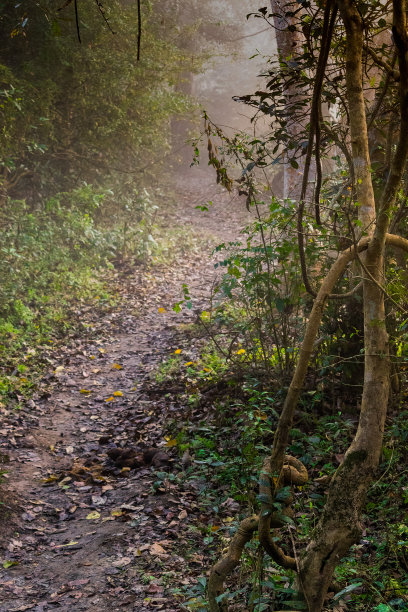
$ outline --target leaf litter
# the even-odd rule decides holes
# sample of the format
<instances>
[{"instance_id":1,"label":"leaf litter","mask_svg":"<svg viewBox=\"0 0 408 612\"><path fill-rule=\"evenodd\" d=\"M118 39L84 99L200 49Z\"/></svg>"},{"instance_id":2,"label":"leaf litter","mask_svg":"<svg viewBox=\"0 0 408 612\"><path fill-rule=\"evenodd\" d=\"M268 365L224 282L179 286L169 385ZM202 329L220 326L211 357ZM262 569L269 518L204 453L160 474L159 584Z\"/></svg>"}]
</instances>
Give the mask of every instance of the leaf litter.
<instances>
[{"instance_id":1,"label":"leaf litter","mask_svg":"<svg viewBox=\"0 0 408 612\"><path fill-rule=\"evenodd\" d=\"M196 581L203 571L206 545L195 527L197 521L213 524L212 510L200 508L198 488L173 477L190 465L191 457L178 457L176 440L165 435L166 420L174 414L176 401L170 387L165 395L156 390L152 374L169 354L185 355L194 362L194 347L187 347L181 324L194 321L194 310L171 311L179 296L183 282L187 283L196 297L201 310L207 306L205 300L214 275L209 246L229 234L231 239L237 237L240 221L236 206L224 208L229 198L225 191L203 179L205 184L184 181L178 208L162 223L191 227L202 232L195 248L186 253L181 249L171 266L159 264L115 272L121 305L99 312L92 306L82 305L76 314L85 324L80 332L72 333L63 347L43 347L43 357L50 367L36 393L16 411L1 405L0 454L9 458L2 528L2 564L0 572L0 611L41 610L136 610L140 612L154 609L166 611L185 609L175 593L179 587ZM210 198L217 192L220 208L202 217L190 203L207 191Z\"/></svg>"}]
</instances>

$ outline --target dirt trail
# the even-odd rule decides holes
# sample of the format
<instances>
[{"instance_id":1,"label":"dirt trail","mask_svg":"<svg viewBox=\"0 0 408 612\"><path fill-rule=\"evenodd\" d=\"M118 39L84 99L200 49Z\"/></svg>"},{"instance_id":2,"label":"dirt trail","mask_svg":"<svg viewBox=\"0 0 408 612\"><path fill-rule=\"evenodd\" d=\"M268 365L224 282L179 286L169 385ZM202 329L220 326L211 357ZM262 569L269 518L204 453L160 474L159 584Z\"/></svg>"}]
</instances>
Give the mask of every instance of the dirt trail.
<instances>
[{"instance_id":1,"label":"dirt trail","mask_svg":"<svg viewBox=\"0 0 408 612\"><path fill-rule=\"evenodd\" d=\"M198 574L204 572L205 552L201 534L188 529L201 515L198 488L191 483L180 488L169 479L153 488L157 470L177 474L182 468L177 452L171 448L154 458L152 467L144 450L165 445L162 426L175 412L172 397L153 393L151 374L160 362L180 348L187 362L195 350L183 333L181 324L193 321L198 309L203 309L214 277L214 262L208 257L211 243L236 239L240 226L247 216L242 200L233 199L203 174L196 172L189 178L182 178L177 187L179 205L172 215L167 214L166 223L200 233L194 248L176 258L172 265L133 270L122 288L123 306L101 316L90 308L84 308L77 314L89 327L88 338L77 338L49 355L48 392L30 401L18 412L2 409L0 452L10 455L8 482L11 502L17 498L18 508L10 512L9 526L4 529L2 560L16 564L0 571L0 610L6 612L59 610L63 611L168 610L184 609L172 590L196 581L188 566ZM187 283L195 299L193 310L175 314L170 308L180 297L181 283ZM193 207L209 200L215 203L208 213L202 213Z\"/></svg>"}]
</instances>

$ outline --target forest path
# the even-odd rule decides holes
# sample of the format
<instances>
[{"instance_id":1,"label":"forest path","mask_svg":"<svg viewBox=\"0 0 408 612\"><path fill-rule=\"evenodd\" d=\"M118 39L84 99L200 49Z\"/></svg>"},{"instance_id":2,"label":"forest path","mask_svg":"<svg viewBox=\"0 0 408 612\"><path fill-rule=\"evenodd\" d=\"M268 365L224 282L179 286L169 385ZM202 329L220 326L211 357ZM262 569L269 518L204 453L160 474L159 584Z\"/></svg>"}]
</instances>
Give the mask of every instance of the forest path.
<instances>
[{"instance_id":1,"label":"forest path","mask_svg":"<svg viewBox=\"0 0 408 612\"><path fill-rule=\"evenodd\" d=\"M170 477L183 469L176 450L165 446L163 425L178 414L170 396L156 393L152 376L160 363L180 348L182 360L188 361L195 358L194 342L183 333L183 324L193 322L198 312L205 308L210 288L214 280L214 261L209 257L212 247L219 242L237 239L240 227L248 218L243 201L232 197L203 173L195 170L190 178L183 177L176 186L178 206L165 214L163 222L170 229L185 228L186 243L171 264L134 268L121 283L122 305L102 314L90 306L77 312L88 331L48 354L47 392L35 396L18 411L2 410L0 450L8 455L9 520L2 528L2 568L0 572L0 610L4 612L60 610L64 611L185 610L171 591L195 582L187 567L194 567L196 575L203 572L205 548L202 534L193 530L197 519L206 521L199 503L200 489L192 482L179 486ZM188 285L194 298L194 308L177 314L172 311L173 304L180 299L182 282ZM170 478L154 488L158 470L168 470ZM215 206L204 214L194 207L210 200Z\"/></svg>"}]
</instances>

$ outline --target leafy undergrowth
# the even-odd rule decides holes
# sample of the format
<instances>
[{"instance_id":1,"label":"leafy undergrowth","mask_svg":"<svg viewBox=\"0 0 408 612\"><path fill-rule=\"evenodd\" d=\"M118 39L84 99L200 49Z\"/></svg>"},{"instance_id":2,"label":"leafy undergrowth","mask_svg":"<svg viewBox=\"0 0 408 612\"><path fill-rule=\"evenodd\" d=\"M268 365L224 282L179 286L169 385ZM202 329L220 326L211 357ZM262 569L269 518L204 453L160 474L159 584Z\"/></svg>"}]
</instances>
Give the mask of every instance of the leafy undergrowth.
<instances>
[{"instance_id":1,"label":"leafy undergrowth","mask_svg":"<svg viewBox=\"0 0 408 612\"><path fill-rule=\"evenodd\" d=\"M45 202L43 208L34 211L23 201L9 201L0 215L4 230L0 239L2 285L0 291L0 400L17 407L32 395L50 361L50 355L55 348L82 334L92 337L98 318L118 307L126 298L123 289L128 283L128 277L135 274L135 269L154 285L154 269L170 266L181 254L194 252L198 239L193 230L169 228L162 219L155 219L161 198L160 192L155 193L154 200L146 190L123 204L113 203L114 195L110 190L96 190L88 184L72 192L59 194ZM175 204L166 197L166 214L170 213Z\"/></svg>"},{"instance_id":2,"label":"leafy undergrowth","mask_svg":"<svg viewBox=\"0 0 408 612\"><path fill-rule=\"evenodd\" d=\"M268 454L286 389L245 372L245 349L238 349L234 356L234 365L222 358L212 344L201 341L200 345L179 350L162 364L155 374L159 387L178 391L178 403L182 409L168 425L169 438L183 458L186 467L183 478L200 486L200 504L203 512L215 512L216 519L210 524L196 525L206 547L205 553L209 566L219 558L243 517L258 510L258 479L262 461ZM341 562L335 572L340 591L331 595L327 610L394 612L408 609L407 555L408 533L407 515L408 499L406 458L408 453L408 411L393 409L388 418L381 460L376 480L370 488L363 518L363 538ZM288 452L299 458L309 470L309 483L297 491L294 504L296 535L291 524L281 531L282 544L286 551L292 553L294 544L299 556L311 538L325 499L330 478L344 458L344 454L354 434L358 419L358 410L349 407L324 413L322 397L317 401L315 391L305 393L296 415ZM246 548L239 573L231 581L225 595L232 609L257 611L289 607L296 610L293 572L281 569L261 554L255 538ZM194 587L179 593L186 598L186 608L192 610L207 610L206 576L202 575Z\"/></svg>"}]
</instances>

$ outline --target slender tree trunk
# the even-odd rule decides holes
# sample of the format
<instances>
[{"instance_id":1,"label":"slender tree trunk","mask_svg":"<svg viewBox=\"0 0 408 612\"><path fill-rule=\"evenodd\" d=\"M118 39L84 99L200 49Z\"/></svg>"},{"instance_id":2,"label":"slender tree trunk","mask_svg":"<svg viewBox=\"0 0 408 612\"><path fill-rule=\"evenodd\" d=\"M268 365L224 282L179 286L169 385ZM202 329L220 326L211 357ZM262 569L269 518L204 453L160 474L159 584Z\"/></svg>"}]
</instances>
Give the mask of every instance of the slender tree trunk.
<instances>
[{"instance_id":1,"label":"slender tree trunk","mask_svg":"<svg viewBox=\"0 0 408 612\"><path fill-rule=\"evenodd\" d=\"M292 57L300 54L302 45L304 41L303 32L296 27L297 21L296 17L284 16L289 9L287 0L271 0L271 8L274 15L275 34L278 52L281 63L281 69L285 71L285 63ZM285 158L283 168L283 181L282 198L299 199L301 182L302 168L296 169L291 166ZM302 92L294 85L284 90L283 95L286 101L286 105L289 110L287 119L288 121L287 129L295 141L302 127L302 126L292 120L290 109L296 101L302 98Z\"/></svg>"},{"instance_id":2,"label":"slender tree trunk","mask_svg":"<svg viewBox=\"0 0 408 612\"><path fill-rule=\"evenodd\" d=\"M321 612L335 568L352 544L358 542L361 536L361 516L367 491L377 468L382 444L389 390L389 357L388 336L385 323L383 264L385 243L408 251L408 240L388 233L390 214L405 170L408 152L408 42L406 0L393 0L393 37L397 51L399 68L400 114L399 138L387 182L376 211L371 175L363 85L363 58L364 24L353 0L336 0L346 31L346 85L353 167L356 185L356 206L363 235L353 247L341 253L320 286L310 315L296 368L276 430L271 456L265 461L261 476L260 488L268 488L267 503L262 503L257 522L260 543L280 566L297 568L299 590L304 596L309 612ZM269 501L274 498L279 484L294 413L303 385L314 343L324 309L330 294L345 268L355 257L359 258L363 275L365 372L361 411L357 431L341 465L332 480L324 509L307 549L299 561L286 556L278 549L271 528L273 524ZM213 569L210 582L212 601L211 610L220 610L216 599L222 592L225 578L238 563L244 545L256 527L253 518L248 524L245 519L228 553Z\"/></svg>"},{"instance_id":3,"label":"slender tree trunk","mask_svg":"<svg viewBox=\"0 0 408 612\"><path fill-rule=\"evenodd\" d=\"M364 261L364 331L365 371L361 411L357 433L331 483L325 507L312 539L300 564L299 582L310 612L320 612L336 566L352 544L358 542L361 536L361 515L368 488L374 477L380 457L389 393L389 349L385 318L383 283L383 258L389 220L389 210L395 200L396 189L400 181L407 157L406 106L408 99L407 56L408 44L405 0L394 0L394 33L399 49L401 80L401 134L389 179L376 218L368 149L367 125L362 87L362 61L363 27L360 15L350 0L342 0L338 3L347 34L347 92L350 111L350 127L354 165L356 176L360 219L371 239Z\"/></svg>"}]
</instances>

